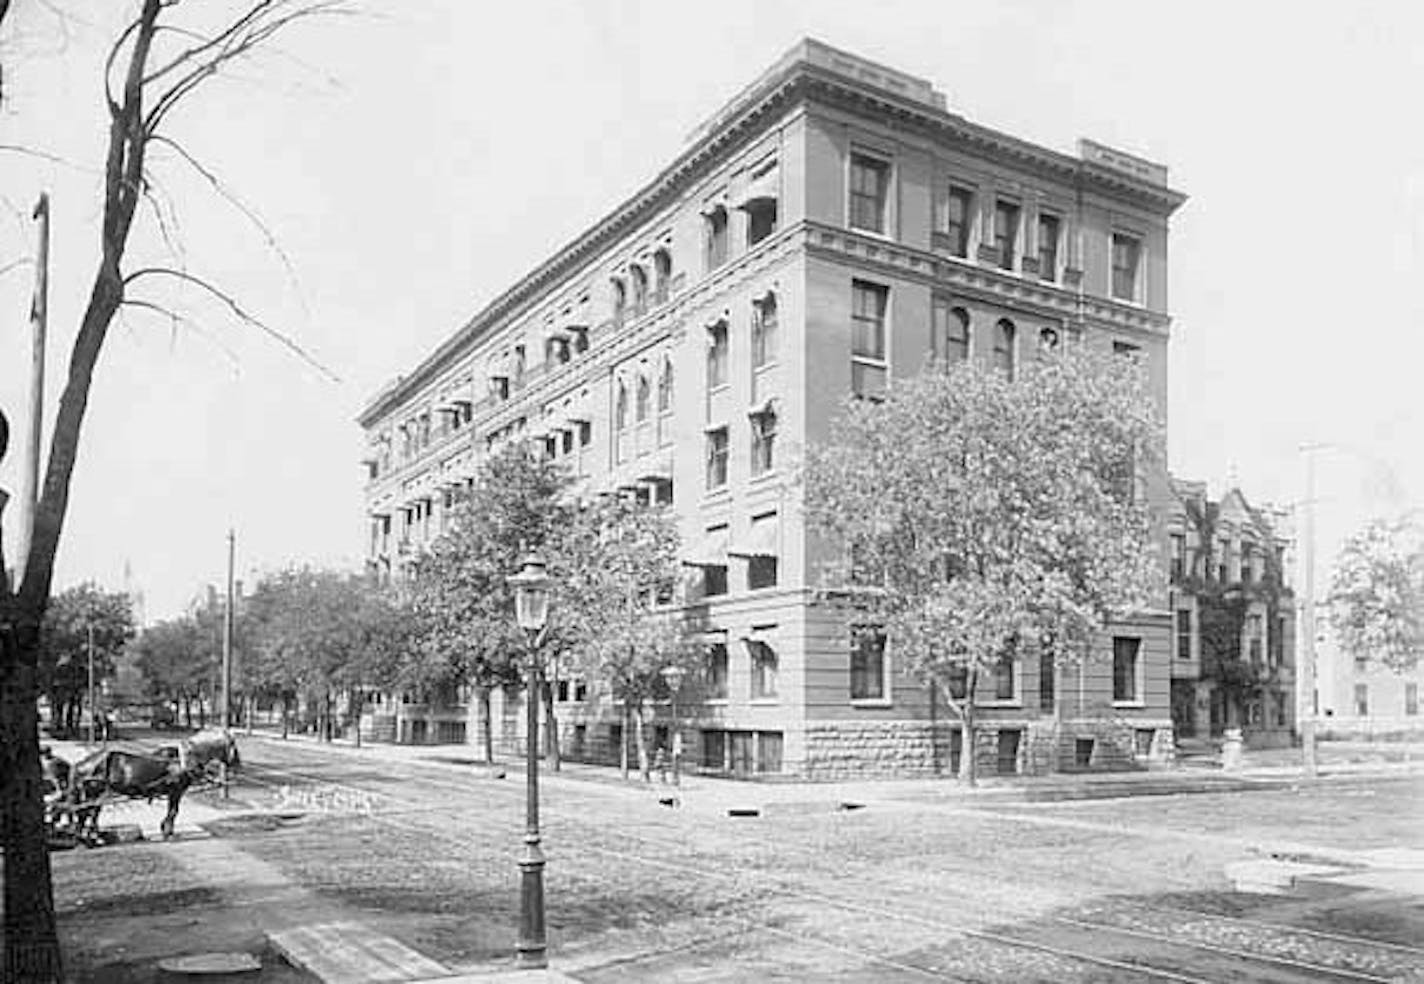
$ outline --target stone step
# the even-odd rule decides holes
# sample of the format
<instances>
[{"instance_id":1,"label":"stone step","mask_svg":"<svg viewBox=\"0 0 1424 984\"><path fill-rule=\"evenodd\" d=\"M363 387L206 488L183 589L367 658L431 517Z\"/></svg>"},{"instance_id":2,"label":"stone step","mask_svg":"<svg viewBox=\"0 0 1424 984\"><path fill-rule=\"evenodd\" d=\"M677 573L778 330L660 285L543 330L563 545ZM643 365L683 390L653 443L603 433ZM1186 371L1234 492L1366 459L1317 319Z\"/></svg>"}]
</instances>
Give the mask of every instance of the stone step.
<instances>
[{"instance_id":1,"label":"stone step","mask_svg":"<svg viewBox=\"0 0 1424 984\"><path fill-rule=\"evenodd\" d=\"M448 977L453 973L448 968L395 940L358 923L343 922L299 927L270 934L271 943L292 964L313 974L328 984L378 984Z\"/></svg>"}]
</instances>

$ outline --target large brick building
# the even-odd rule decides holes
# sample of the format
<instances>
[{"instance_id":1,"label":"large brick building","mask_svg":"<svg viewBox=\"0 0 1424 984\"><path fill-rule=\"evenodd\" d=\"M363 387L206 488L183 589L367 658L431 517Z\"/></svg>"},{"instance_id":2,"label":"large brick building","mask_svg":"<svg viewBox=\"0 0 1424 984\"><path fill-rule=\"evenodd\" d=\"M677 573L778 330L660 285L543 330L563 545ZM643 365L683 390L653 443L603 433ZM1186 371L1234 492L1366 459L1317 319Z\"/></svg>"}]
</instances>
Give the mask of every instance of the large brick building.
<instances>
[{"instance_id":1,"label":"large brick building","mask_svg":"<svg viewBox=\"0 0 1424 984\"><path fill-rule=\"evenodd\" d=\"M822 438L841 401L852 392L868 395L921 368L930 353L979 360L1008 373L1046 342L1078 343L1139 354L1166 412L1168 218L1185 198L1167 185L1165 168L1086 140L1070 156L964 119L930 83L807 39L719 110L657 177L507 291L370 403L359 419L369 438L370 564L388 574L433 537L478 458L509 440L535 441L578 476L583 493L617 489L674 505L683 540L685 603L697 619L708 664L708 699L683 712L690 764L735 774L918 773L946 769L960 753L958 732L923 684L898 671L892 639L884 651L854 647L846 624L810 597L823 553L805 532L794 468L801 450ZM1098 661L1056 675L1029 657L1001 676L983 706L982 756L989 771L1097 764L1170 752L1170 617L1165 576L1159 605L1112 629ZM560 709L573 754L607 755L622 737L594 693L574 687ZM398 735L459 738L464 710L404 707ZM1165 506L1170 497L1165 474L1146 477L1146 493ZM512 738L519 695L510 693L498 712Z\"/></svg>"}]
</instances>

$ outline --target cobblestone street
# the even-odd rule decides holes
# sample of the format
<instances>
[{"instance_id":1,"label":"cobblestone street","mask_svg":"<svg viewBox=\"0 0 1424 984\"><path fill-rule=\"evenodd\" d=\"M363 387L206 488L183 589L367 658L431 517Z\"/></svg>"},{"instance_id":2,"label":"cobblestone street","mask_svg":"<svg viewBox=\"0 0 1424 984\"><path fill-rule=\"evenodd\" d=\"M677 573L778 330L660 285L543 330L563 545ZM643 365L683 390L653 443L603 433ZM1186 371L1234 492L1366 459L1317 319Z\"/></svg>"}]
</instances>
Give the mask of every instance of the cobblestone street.
<instances>
[{"instance_id":1,"label":"cobblestone street","mask_svg":"<svg viewBox=\"0 0 1424 984\"><path fill-rule=\"evenodd\" d=\"M1230 866L1311 848L1335 865L1349 866L1347 851L1422 847L1414 823L1424 785L1417 777L1326 782L1306 787L1042 804L1007 801L1001 790L961 791L956 783L862 784L860 809L839 808L814 785L778 788L760 817L729 817L712 802L726 790L711 780L689 778L683 810L659 804L668 787L643 788L579 766L543 782L551 965L582 981L674 980L1231 981L1424 981L1424 909L1418 896L1327 882L1281 896L1237 893L1226 874ZM489 971L507 965L515 932L523 789L515 767L507 779L475 778L468 766L422 759L404 750L355 749L254 738L243 749L248 768L222 820L205 824L224 846L224 866L236 872L244 855L272 875L245 889L235 877L213 887L234 903L266 899L266 924L342 919L362 923L455 971ZM203 843L147 847L191 867Z\"/></svg>"}]
</instances>

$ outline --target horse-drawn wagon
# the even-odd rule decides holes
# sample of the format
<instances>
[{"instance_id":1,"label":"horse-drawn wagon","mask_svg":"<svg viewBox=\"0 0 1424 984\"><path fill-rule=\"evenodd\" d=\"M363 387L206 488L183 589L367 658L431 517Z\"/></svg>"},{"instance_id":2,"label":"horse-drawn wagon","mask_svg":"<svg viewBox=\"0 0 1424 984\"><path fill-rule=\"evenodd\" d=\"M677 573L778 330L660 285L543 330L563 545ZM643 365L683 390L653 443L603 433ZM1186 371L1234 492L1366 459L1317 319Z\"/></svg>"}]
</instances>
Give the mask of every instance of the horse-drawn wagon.
<instances>
[{"instance_id":1,"label":"horse-drawn wagon","mask_svg":"<svg viewBox=\"0 0 1424 984\"><path fill-rule=\"evenodd\" d=\"M168 808L160 827L164 840L172 836L181 800L190 789L208 787L224 781L229 771L241 767L236 742L229 733L203 731L175 745L165 746L150 753L109 748L97 751L71 764L45 751L43 761L46 780L46 820L51 844L58 847L100 843L98 818L104 806L127 800L166 797Z\"/></svg>"}]
</instances>

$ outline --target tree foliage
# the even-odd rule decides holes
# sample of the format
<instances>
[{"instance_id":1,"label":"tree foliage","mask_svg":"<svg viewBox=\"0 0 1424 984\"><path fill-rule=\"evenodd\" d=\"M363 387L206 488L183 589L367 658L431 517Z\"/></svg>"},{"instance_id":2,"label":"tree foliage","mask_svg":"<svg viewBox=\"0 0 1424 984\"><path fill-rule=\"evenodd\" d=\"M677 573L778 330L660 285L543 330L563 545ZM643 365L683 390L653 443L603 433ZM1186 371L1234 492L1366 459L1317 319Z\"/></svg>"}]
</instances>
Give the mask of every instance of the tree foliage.
<instances>
[{"instance_id":1,"label":"tree foliage","mask_svg":"<svg viewBox=\"0 0 1424 984\"><path fill-rule=\"evenodd\" d=\"M1331 627L1343 651L1355 659L1371 661L1399 673L1414 669L1424 651L1424 532L1416 514L1400 519L1375 519L1347 540L1336 562L1329 598Z\"/></svg>"},{"instance_id":2,"label":"tree foliage","mask_svg":"<svg viewBox=\"0 0 1424 984\"><path fill-rule=\"evenodd\" d=\"M380 586L367 577L337 571L303 567L290 569L262 578L244 604L241 622L251 656L251 665L245 677L252 693L289 700L302 695L319 700L323 717L330 716L330 701L339 693L357 699L366 689L394 684L408 638L409 624L401 601L392 589Z\"/></svg>"},{"instance_id":3,"label":"tree foliage","mask_svg":"<svg viewBox=\"0 0 1424 984\"><path fill-rule=\"evenodd\" d=\"M835 554L822 571L823 596L845 607L853 619L884 627L899 665L942 688L951 706L971 727L976 681L1010 654L1049 645L1060 664L1085 659L1108 621L1145 607L1163 580L1151 535L1151 519L1143 496L1132 494L1135 476L1154 474L1163 435L1141 366L1130 359L1075 348L1021 367L1013 381L976 364L933 365L917 377L895 382L882 402L850 401L832 425L829 440L807 452L805 503L808 525Z\"/></svg>"},{"instance_id":4,"label":"tree foliage","mask_svg":"<svg viewBox=\"0 0 1424 984\"><path fill-rule=\"evenodd\" d=\"M92 630L93 676L96 686L114 675L117 660L135 634L131 600L126 593L105 591L95 583L85 583L62 591L50 601L43 623L39 664L40 686L49 696L54 723L70 730L78 728L80 708L86 703L89 677L89 650Z\"/></svg>"}]
</instances>

